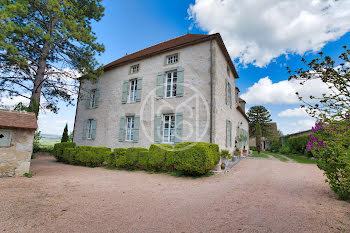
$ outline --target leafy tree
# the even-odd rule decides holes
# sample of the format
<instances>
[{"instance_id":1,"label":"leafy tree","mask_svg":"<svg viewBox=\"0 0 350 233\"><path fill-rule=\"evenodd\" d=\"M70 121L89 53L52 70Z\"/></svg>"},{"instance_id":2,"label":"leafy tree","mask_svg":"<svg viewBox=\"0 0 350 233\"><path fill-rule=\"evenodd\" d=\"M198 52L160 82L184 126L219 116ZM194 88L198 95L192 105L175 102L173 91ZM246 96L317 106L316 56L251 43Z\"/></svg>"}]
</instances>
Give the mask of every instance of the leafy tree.
<instances>
[{"instance_id":1,"label":"leafy tree","mask_svg":"<svg viewBox=\"0 0 350 233\"><path fill-rule=\"evenodd\" d=\"M79 82L77 76L82 76L82 79L97 79L102 71L94 57L104 51L103 45L96 42L97 39L90 26L93 21L99 21L103 16L104 8L101 4L101 0L0 0L0 96L20 96L30 100L29 108L38 115L40 108L56 112L58 111L57 103L62 100L71 105Z\"/></svg>"},{"instance_id":2,"label":"leafy tree","mask_svg":"<svg viewBox=\"0 0 350 233\"><path fill-rule=\"evenodd\" d=\"M332 189L343 199L350 200L350 106L350 51L344 46L345 51L339 57L341 62L337 67L334 60L328 56L324 56L321 51L318 57L309 62L303 58L302 61L306 65L307 69L302 68L293 72L288 67L288 71L291 75L289 79L298 79L303 86L306 81L313 79L319 79L329 87L330 93L323 93L322 97L318 97L310 96L310 99L317 101L313 103L307 102L303 97L296 93L303 103L302 107L313 117L319 120L312 129L313 133L310 136L310 140L305 148L312 153L318 160L317 164L327 177L327 181Z\"/></svg>"},{"instance_id":3,"label":"leafy tree","mask_svg":"<svg viewBox=\"0 0 350 233\"><path fill-rule=\"evenodd\" d=\"M68 124L66 124L62 135L61 142L69 142L68 128Z\"/></svg>"},{"instance_id":4,"label":"leafy tree","mask_svg":"<svg viewBox=\"0 0 350 233\"><path fill-rule=\"evenodd\" d=\"M41 132L42 131L36 131L34 135L33 148L33 153L35 153L39 151L40 149L40 140L42 139ZM33 159L33 154L32 157Z\"/></svg>"},{"instance_id":5,"label":"leafy tree","mask_svg":"<svg viewBox=\"0 0 350 233\"><path fill-rule=\"evenodd\" d=\"M73 142L73 132L72 130L69 134L68 138L69 138L68 142Z\"/></svg>"},{"instance_id":6,"label":"leafy tree","mask_svg":"<svg viewBox=\"0 0 350 233\"><path fill-rule=\"evenodd\" d=\"M318 57L308 62L305 58L302 58L302 62L304 63L306 68L301 68L293 72L288 66L287 69L290 75L289 80L295 79L300 80L300 84L304 85L306 81L313 79L319 79L329 87L331 93L323 93L321 97L309 96L311 100L316 100L316 103L306 102L304 98L297 92L299 99L304 103L302 106L310 115L318 119L322 119L324 121L335 119L346 119L350 114L350 57L350 51L345 45L343 47L345 51L339 56L340 62L338 66L330 56L324 56L323 52L320 52Z\"/></svg>"}]
</instances>

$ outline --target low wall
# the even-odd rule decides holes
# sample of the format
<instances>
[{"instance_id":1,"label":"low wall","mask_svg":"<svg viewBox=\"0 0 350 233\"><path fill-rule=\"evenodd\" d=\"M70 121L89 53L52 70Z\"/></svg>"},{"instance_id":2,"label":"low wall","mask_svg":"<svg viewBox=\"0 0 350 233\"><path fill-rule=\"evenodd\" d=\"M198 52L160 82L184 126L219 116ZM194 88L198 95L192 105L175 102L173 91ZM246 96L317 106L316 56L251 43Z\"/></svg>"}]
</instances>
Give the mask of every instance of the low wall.
<instances>
[{"instance_id":1,"label":"low wall","mask_svg":"<svg viewBox=\"0 0 350 233\"><path fill-rule=\"evenodd\" d=\"M0 177L16 176L20 176L24 174L29 172L32 151L33 147L34 135L35 130L21 129L0 129L0 134L7 136L10 135L12 141L7 145L1 145L0 150Z\"/></svg>"}]
</instances>

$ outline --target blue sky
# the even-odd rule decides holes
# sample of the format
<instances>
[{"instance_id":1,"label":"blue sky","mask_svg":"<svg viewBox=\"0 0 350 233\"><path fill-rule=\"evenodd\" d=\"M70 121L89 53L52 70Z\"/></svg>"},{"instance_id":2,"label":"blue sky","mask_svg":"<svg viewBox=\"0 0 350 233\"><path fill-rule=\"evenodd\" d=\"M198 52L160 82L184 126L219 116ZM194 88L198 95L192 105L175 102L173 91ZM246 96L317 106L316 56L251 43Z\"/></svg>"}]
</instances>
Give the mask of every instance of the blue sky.
<instances>
[{"instance_id":1,"label":"blue sky","mask_svg":"<svg viewBox=\"0 0 350 233\"><path fill-rule=\"evenodd\" d=\"M99 41L105 45L106 52L97 59L101 64L106 64L125 55L167 40L186 34L190 28L190 33L208 34L206 33L220 32L229 51L235 63L240 78L236 84L247 101L248 107L258 104L264 105L271 113L273 121L277 122L279 127L285 134L307 129L313 124L314 120L304 114L298 108L300 104L288 97L282 89L296 88L294 84L287 83L288 76L286 66L298 69L301 65L301 59L302 55L309 59L313 58L317 51L321 50L326 54L335 57L340 54L342 45L349 45L350 33L350 25L346 21L350 21L349 10L343 10L349 6L349 1L343 1L344 5L340 5L335 1L328 1L326 9L323 1L285 0L282 6L278 0L263 5L259 3L250 6L248 2L232 0L165 1L157 0L130 0L126 1L104 0L105 16L101 21L93 24L93 29L96 33ZM63 102L58 114L47 113L40 116L39 125L42 133L61 134L65 123L69 122L69 131L73 129L75 106L66 107ZM314 83L306 89L313 93L318 92L320 83Z\"/></svg>"}]
</instances>

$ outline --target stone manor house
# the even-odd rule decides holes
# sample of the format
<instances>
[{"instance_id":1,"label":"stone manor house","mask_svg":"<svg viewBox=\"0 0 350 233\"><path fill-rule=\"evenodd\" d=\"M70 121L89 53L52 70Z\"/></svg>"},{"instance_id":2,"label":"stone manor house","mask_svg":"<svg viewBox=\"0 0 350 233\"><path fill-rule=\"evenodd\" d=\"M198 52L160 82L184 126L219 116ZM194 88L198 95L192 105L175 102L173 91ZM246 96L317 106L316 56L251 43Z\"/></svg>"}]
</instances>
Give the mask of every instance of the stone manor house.
<instances>
[{"instance_id":1,"label":"stone manor house","mask_svg":"<svg viewBox=\"0 0 350 233\"><path fill-rule=\"evenodd\" d=\"M221 149L227 149L232 153L236 148L243 149L248 149L248 121L245 112L245 101L239 98L239 90L235 85L235 81L239 77L221 37L219 33L210 35L188 34L147 48L121 58L104 66L104 72L98 81L91 81L85 80L81 82L74 126L74 141L77 145L94 146L104 146L112 148L147 147L154 143L169 144L198 141L215 143L219 145Z\"/></svg>"}]
</instances>

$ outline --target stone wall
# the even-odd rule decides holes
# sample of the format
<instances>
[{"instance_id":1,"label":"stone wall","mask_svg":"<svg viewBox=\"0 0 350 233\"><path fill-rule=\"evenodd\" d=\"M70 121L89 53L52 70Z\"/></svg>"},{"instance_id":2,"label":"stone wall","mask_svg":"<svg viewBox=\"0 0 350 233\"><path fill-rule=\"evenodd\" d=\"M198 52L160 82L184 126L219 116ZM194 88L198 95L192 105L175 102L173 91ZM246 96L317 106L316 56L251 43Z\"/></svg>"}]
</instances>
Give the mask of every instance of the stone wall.
<instances>
[{"instance_id":1,"label":"stone wall","mask_svg":"<svg viewBox=\"0 0 350 233\"><path fill-rule=\"evenodd\" d=\"M34 130L22 129L5 129L6 131L10 131L11 135L11 142L10 147L0 147L0 177L12 176L17 175L15 176L20 176L24 174L29 172L32 151L34 138Z\"/></svg>"}]
</instances>

